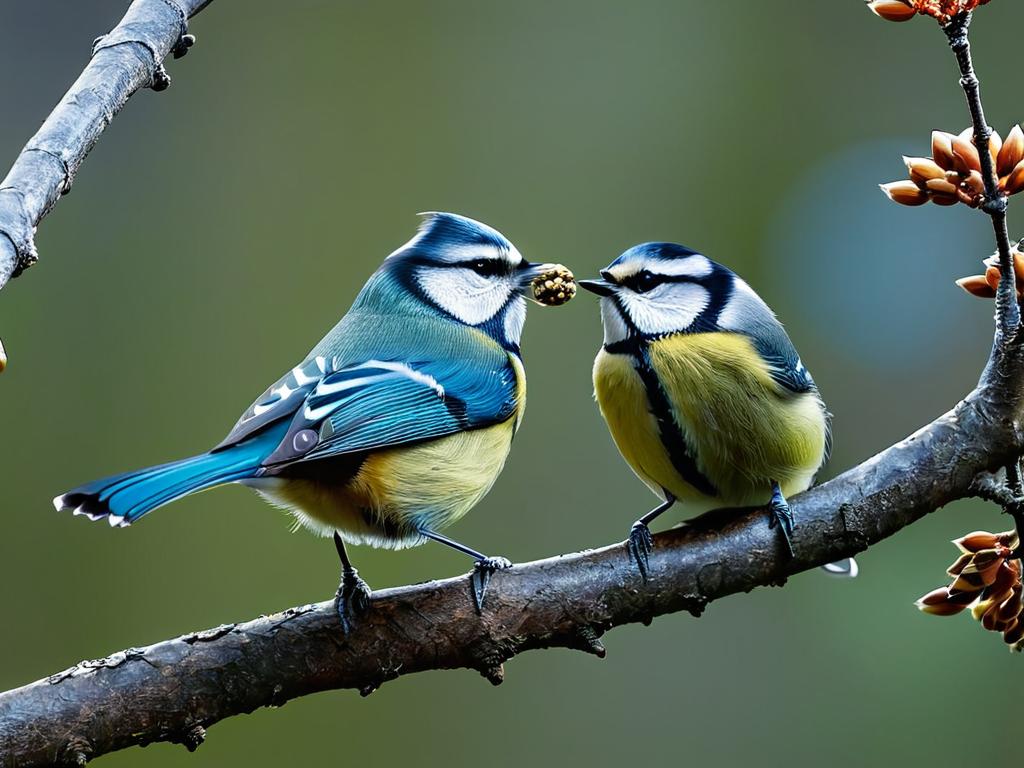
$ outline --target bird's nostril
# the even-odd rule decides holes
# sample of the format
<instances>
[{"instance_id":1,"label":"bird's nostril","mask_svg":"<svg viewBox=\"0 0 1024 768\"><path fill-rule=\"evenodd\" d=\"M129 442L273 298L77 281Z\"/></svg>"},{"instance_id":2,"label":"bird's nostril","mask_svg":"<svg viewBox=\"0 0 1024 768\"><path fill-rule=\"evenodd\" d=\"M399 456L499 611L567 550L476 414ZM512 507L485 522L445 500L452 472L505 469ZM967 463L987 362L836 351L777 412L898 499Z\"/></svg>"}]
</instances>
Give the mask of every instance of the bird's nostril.
<instances>
[{"instance_id":1,"label":"bird's nostril","mask_svg":"<svg viewBox=\"0 0 1024 768\"><path fill-rule=\"evenodd\" d=\"M609 282L614 282L613 276L609 270L600 270L600 274L602 278Z\"/></svg>"}]
</instances>

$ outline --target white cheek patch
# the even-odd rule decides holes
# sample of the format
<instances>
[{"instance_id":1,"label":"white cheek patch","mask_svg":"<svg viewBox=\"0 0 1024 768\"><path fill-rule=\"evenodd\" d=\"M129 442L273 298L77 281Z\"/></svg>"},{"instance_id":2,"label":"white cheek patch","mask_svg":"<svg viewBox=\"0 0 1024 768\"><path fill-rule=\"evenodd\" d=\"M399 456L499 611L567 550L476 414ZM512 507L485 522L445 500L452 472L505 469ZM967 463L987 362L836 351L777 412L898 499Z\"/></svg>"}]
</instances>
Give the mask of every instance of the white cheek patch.
<instances>
[{"instance_id":1,"label":"white cheek patch","mask_svg":"<svg viewBox=\"0 0 1024 768\"><path fill-rule=\"evenodd\" d=\"M653 290L643 294L638 294L626 289L619 291L619 299L637 330L646 335L666 334L684 330L692 324L708 305L711 297L707 289L695 283L667 283L659 286Z\"/></svg>"},{"instance_id":2,"label":"white cheek patch","mask_svg":"<svg viewBox=\"0 0 1024 768\"><path fill-rule=\"evenodd\" d=\"M624 340L628 335L628 327L612 297L603 297L600 302L601 315L604 332L604 344L609 345Z\"/></svg>"},{"instance_id":3,"label":"white cheek patch","mask_svg":"<svg viewBox=\"0 0 1024 768\"><path fill-rule=\"evenodd\" d=\"M505 279L484 277L467 268L438 267L420 270L415 277L419 285L435 305L469 325L478 325L493 317L506 303L516 288L511 278Z\"/></svg>"},{"instance_id":4,"label":"white cheek patch","mask_svg":"<svg viewBox=\"0 0 1024 768\"><path fill-rule=\"evenodd\" d=\"M506 339L516 344L520 341L527 310L525 299L518 297L513 298L505 312L504 321L504 331Z\"/></svg>"}]
</instances>

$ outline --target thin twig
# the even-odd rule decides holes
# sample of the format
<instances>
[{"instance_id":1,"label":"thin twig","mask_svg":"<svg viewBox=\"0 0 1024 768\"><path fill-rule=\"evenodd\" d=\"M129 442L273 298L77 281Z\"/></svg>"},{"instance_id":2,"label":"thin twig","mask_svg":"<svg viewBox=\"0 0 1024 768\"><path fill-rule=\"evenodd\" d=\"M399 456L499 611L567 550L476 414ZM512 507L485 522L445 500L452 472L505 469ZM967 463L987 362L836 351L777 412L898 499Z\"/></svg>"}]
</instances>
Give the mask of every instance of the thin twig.
<instances>
[{"instance_id":1,"label":"thin twig","mask_svg":"<svg viewBox=\"0 0 1024 768\"><path fill-rule=\"evenodd\" d=\"M980 208L991 217L999 256L1000 280L996 294L997 343L1006 345L1014 339L1020 324L1020 310L1018 306L1013 258L1007 226L1007 199L999 189L997 172L989 149L992 130L986 121L980 91L980 82L973 66L969 38L969 29L973 14L969 12L956 15L943 29L957 61L961 76L959 82L964 92L972 119L975 145L978 151L986 198Z\"/></svg>"},{"instance_id":2,"label":"thin twig","mask_svg":"<svg viewBox=\"0 0 1024 768\"><path fill-rule=\"evenodd\" d=\"M187 31L187 20L208 5L211 0L135 0L117 26L108 34L96 40L89 63L23 150L0 185L0 288L38 260L33 234L40 221L71 188L76 172L111 120L137 90L147 87L162 91L170 82L161 62L173 50L176 56L183 55L189 44L180 44Z\"/></svg>"}]
</instances>

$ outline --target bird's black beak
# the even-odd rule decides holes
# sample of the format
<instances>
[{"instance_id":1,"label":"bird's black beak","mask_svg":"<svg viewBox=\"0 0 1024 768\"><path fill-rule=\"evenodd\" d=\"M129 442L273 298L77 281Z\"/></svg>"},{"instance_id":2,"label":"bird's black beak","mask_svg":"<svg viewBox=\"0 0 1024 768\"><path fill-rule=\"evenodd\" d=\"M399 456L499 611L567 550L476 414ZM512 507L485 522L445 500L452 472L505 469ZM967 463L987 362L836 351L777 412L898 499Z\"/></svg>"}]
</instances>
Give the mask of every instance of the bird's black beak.
<instances>
[{"instance_id":1,"label":"bird's black beak","mask_svg":"<svg viewBox=\"0 0 1024 768\"><path fill-rule=\"evenodd\" d=\"M609 296L613 295L615 287L613 284L604 279L595 279L593 280L581 280L577 282L579 286L587 290L600 296Z\"/></svg>"}]
</instances>

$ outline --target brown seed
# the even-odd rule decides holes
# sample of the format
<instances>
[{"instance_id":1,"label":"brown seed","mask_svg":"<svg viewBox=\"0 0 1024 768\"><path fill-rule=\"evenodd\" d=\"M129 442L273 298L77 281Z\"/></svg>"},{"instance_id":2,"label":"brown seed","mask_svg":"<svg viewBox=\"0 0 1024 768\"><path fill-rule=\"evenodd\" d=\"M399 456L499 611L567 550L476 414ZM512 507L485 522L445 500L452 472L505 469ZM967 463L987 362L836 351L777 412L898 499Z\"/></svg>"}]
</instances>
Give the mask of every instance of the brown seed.
<instances>
[{"instance_id":1,"label":"brown seed","mask_svg":"<svg viewBox=\"0 0 1024 768\"><path fill-rule=\"evenodd\" d=\"M977 149L970 140L961 136L954 136L951 141L952 152L956 160L955 168L963 173L967 173L973 170L980 171L980 160Z\"/></svg>"},{"instance_id":2,"label":"brown seed","mask_svg":"<svg viewBox=\"0 0 1024 768\"><path fill-rule=\"evenodd\" d=\"M915 16L916 10L900 0L871 0L867 5L870 10L878 16L889 21L900 22L907 21Z\"/></svg>"},{"instance_id":3,"label":"brown seed","mask_svg":"<svg viewBox=\"0 0 1024 768\"><path fill-rule=\"evenodd\" d=\"M995 292L988 284L984 276L980 275L975 275L962 278L955 281L955 284L972 295L982 298L991 299L995 297Z\"/></svg>"},{"instance_id":4,"label":"brown seed","mask_svg":"<svg viewBox=\"0 0 1024 768\"><path fill-rule=\"evenodd\" d=\"M920 189L911 181L900 181L879 185L881 190L893 201L900 204L910 206L916 206L921 205L928 201L929 197L927 193Z\"/></svg>"},{"instance_id":5,"label":"brown seed","mask_svg":"<svg viewBox=\"0 0 1024 768\"><path fill-rule=\"evenodd\" d=\"M952 146L953 135L946 132L936 130L932 132L932 140L931 144L933 160L944 170L954 170L956 166L956 159L953 153Z\"/></svg>"},{"instance_id":6,"label":"brown seed","mask_svg":"<svg viewBox=\"0 0 1024 768\"><path fill-rule=\"evenodd\" d=\"M1007 178L1003 188L1004 192L1008 195L1012 195L1024 189L1024 159L1014 167L1014 168Z\"/></svg>"},{"instance_id":7,"label":"brown seed","mask_svg":"<svg viewBox=\"0 0 1024 768\"><path fill-rule=\"evenodd\" d=\"M997 174L1001 177L1009 175L1019 162L1024 161L1024 132L1019 125L1015 125L1011 130L999 151L996 164Z\"/></svg>"},{"instance_id":8,"label":"brown seed","mask_svg":"<svg viewBox=\"0 0 1024 768\"><path fill-rule=\"evenodd\" d=\"M0 374L5 370L8 361L6 353L1 340L0 340Z\"/></svg>"}]
</instances>

